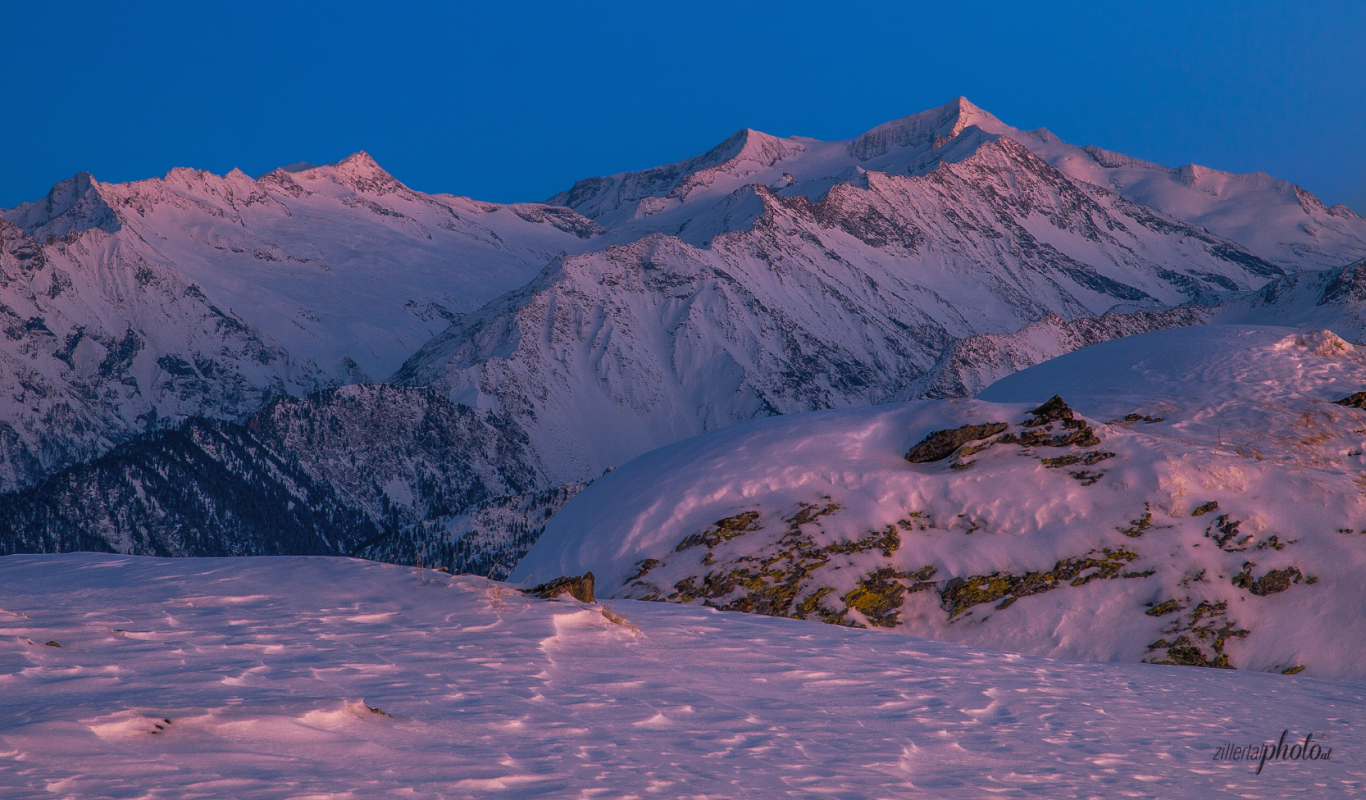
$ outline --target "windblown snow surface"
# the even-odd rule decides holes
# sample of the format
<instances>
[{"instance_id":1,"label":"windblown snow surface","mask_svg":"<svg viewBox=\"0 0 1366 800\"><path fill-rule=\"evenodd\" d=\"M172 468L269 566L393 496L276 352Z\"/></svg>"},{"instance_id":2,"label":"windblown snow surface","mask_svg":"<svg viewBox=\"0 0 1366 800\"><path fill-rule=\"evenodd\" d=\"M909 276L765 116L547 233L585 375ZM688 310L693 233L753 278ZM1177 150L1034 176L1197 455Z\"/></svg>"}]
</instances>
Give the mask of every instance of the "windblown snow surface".
<instances>
[{"instance_id":1,"label":"windblown snow surface","mask_svg":"<svg viewBox=\"0 0 1366 800\"><path fill-rule=\"evenodd\" d=\"M1297 677L1120 664L1085 664L1013 655L877 632L668 604L617 601L609 606L531 599L506 584L341 558L154 559L91 553L0 558L0 686L0 796L17 798L718 797L1320 797L1356 794L1362 786L1360 719L1366 708L1364 688ZM1219 746L1278 740L1283 730L1332 748L1328 760L1271 763L1213 760Z\"/></svg>"},{"instance_id":2,"label":"windblown snow surface","mask_svg":"<svg viewBox=\"0 0 1366 800\"><path fill-rule=\"evenodd\" d=\"M978 400L924 401L772 418L697 437L643 456L599 480L566 505L512 575L514 581L594 571L599 595L661 600L902 631L917 636L1042 656L1232 668L1358 681L1366 678L1366 502L1362 502L1366 411L1333 403L1366 388L1366 354L1329 332L1246 326L1203 326L1134 336L1082 349L998 382ZM906 453L932 431L988 425L940 460L908 464ZM1047 421L1030 412L1056 392L1075 405L1076 418Z\"/></svg>"}]
</instances>

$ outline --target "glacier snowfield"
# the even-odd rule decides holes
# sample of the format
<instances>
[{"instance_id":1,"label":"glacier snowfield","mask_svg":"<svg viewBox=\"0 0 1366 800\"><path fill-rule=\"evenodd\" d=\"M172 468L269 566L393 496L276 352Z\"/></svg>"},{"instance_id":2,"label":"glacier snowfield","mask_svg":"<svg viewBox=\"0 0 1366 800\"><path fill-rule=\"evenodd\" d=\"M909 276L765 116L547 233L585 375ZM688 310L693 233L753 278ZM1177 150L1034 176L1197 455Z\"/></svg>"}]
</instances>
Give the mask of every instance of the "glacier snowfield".
<instances>
[{"instance_id":1,"label":"glacier snowfield","mask_svg":"<svg viewBox=\"0 0 1366 800\"><path fill-rule=\"evenodd\" d=\"M1332 797L1362 793L1366 686L1288 676L1128 664L1088 664L1021 656L886 633L668 604L620 601L599 605L533 599L500 582L341 558L159 559L91 554L9 556L0 560L0 795L6 798L737 797ZM1328 760L1267 763L1213 760L1220 746L1275 740L1286 730L1333 748Z\"/></svg>"}]
</instances>

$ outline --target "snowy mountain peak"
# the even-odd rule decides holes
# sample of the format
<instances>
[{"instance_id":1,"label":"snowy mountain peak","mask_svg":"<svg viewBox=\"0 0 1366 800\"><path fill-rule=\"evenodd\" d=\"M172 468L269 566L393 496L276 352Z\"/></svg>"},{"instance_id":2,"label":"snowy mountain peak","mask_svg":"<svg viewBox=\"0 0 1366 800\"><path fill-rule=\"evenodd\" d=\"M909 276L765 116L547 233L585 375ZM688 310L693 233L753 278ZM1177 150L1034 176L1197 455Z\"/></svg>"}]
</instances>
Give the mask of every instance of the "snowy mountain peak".
<instances>
[{"instance_id":1,"label":"snowy mountain peak","mask_svg":"<svg viewBox=\"0 0 1366 800\"><path fill-rule=\"evenodd\" d=\"M750 162L766 169L791 155L804 151L807 147L799 142L780 138L752 129L741 129L711 150L694 160L688 171L694 174L703 170L718 167L731 162Z\"/></svg>"},{"instance_id":2,"label":"snowy mountain peak","mask_svg":"<svg viewBox=\"0 0 1366 800\"><path fill-rule=\"evenodd\" d=\"M695 189L712 185L722 176L741 179L772 167L776 164L806 151L807 145L799 141L780 138L751 129L741 129L716 146L699 156L647 170L581 180L568 190L549 199L546 203L567 206L584 215L600 221L618 211L648 198L665 198L682 201Z\"/></svg>"},{"instance_id":3,"label":"snowy mountain peak","mask_svg":"<svg viewBox=\"0 0 1366 800\"><path fill-rule=\"evenodd\" d=\"M334 167L339 173L361 175L389 175L367 151L360 150L329 166Z\"/></svg>"},{"instance_id":4,"label":"snowy mountain peak","mask_svg":"<svg viewBox=\"0 0 1366 800\"><path fill-rule=\"evenodd\" d=\"M405 186L384 169L366 152L362 150L352 154L337 162L325 166L299 170L296 175L306 180L312 177L324 177L359 193L384 195L410 191Z\"/></svg>"},{"instance_id":5,"label":"snowy mountain peak","mask_svg":"<svg viewBox=\"0 0 1366 800\"><path fill-rule=\"evenodd\" d=\"M22 228L36 239L44 241L50 238L61 238L72 232L98 228L112 233L119 230L121 222L117 214L101 192L101 185L89 173L82 172L55 185L44 199L20 205L3 212L3 217Z\"/></svg>"},{"instance_id":6,"label":"snowy mountain peak","mask_svg":"<svg viewBox=\"0 0 1366 800\"><path fill-rule=\"evenodd\" d=\"M953 138L972 125L992 133L1004 132L1009 129L994 116L973 104L964 97L959 97L942 106L885 123L866 132L849 144L849 153L863 162L884 155L894 149L919 146Z\"/></svg>"}]
</instances>

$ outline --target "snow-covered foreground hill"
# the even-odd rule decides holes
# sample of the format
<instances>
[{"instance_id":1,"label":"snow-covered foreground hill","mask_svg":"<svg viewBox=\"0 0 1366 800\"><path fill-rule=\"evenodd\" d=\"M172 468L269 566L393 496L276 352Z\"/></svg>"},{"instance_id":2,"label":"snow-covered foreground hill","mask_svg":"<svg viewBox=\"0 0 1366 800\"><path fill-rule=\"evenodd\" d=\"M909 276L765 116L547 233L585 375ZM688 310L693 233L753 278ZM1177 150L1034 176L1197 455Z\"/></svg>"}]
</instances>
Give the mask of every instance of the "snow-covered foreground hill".
<instances>
[{"instance_id":1,"label":"snow-covered foreground hill","mask_svg":"<svg viewBox=\"0 0 1366 800\"><path fill-rule=\"evenodd\" d=\"M9 799L61 797L289 798L632 797L1329 797L1362 792L1366 688L1296 677L1120 664L1082 664L1005 654L895 635L675 605L618 601L608 606L531 599L504 584L340 558L170 559L73 554L0 558L0 687L0 794ZM1222 746L1276 742L1282 733L1332 749L1329 759L1269 762L1213 760Z\"/></svg>"},{"instance_id":2,"label":"snow-covered foreground hill","mask_svg":"<svg viewBox=\"0 0 1366 800\"><path fill-rule=\"evenodd\" d=\"M1250 326L1202 326L1129 337L1081 350L1005 379L976 400L925 401L767 419L687 440L648 454L597 481L563 508L511 577L518 581L594 571L601 595L668 601L890 629L942 640L1064 658L1158 662L1366 680L1366 511L1361 474L1366 446L1366 411L1333 402L1366 389L1366 354L1330 333Z\"/></svg>"}]
</instances>

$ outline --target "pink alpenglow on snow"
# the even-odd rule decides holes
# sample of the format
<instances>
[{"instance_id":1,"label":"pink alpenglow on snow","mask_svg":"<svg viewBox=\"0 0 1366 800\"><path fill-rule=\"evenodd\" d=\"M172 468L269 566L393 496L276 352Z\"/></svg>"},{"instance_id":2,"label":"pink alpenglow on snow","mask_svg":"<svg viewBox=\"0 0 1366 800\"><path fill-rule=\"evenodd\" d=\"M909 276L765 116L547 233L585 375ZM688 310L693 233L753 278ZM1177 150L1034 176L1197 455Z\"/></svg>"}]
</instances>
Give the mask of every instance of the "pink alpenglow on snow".
<instances>
[{"instance_id":1,"label":"pink alpenglow on snow","mask_svg":"<svg viewBox=\"0 0 1366 800\"><path fill-rule=\"evenodd\" d=\"M527 597L508 584L339 558L168 559L74 554L0 558L0 676L7 698L0 720L0 794L7 798L68 797L286 798L313 797L517 798L602 796L1083 797L1342 797L1361 789L1363 736L1354 724L1366 711L1362 687L1280 676L1120 664L1087 664L1035 658L875 632L666 604L617 601L604 606ZM1330 759L1249 761L1217 758L1226 742L1272 743L1284 729L1297 744L1308 734L1333 751Z\"/></svg>"}]
</instances>

